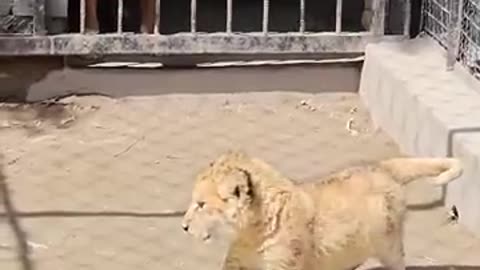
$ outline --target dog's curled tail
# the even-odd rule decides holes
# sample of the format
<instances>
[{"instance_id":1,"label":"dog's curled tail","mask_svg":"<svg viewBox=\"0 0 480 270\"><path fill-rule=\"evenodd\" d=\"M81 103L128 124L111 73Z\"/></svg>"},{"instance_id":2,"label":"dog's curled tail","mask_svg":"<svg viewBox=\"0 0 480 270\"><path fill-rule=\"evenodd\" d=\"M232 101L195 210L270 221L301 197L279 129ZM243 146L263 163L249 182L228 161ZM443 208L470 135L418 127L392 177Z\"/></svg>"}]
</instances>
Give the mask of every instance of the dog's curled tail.
<instances>
[{"instance_id":1,"label":"dog's curled tail","mask_svg":"<svg viewBox=\"0 0 480 270\"><path fill-rule=\"evenodd\" d=\"M380 166L388 172L401 184L407 184L410 182L421 178L428 177L434 185L444 185L457 178L462 174L463 168L460 160L455 158L394 158L379 162Z\"/></svg>"}]
</instances>

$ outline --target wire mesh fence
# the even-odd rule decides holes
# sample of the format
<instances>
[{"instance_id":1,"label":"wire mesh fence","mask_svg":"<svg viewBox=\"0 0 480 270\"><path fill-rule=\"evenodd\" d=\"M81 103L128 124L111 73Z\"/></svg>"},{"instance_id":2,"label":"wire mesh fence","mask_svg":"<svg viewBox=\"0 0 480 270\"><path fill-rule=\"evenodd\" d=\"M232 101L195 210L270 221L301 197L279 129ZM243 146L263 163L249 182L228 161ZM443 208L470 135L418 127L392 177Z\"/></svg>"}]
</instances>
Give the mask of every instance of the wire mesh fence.
<instances>
[{"instance_id":1,"label":"wire mesh fence","mask_svg":"<svg viewBox=\"0 0 480 270\"><path fill-rule=\"evenodd\" d=\"M458 56L461 62L475 73L476 77L480 79L480 1L476 0L464 0L462 12L460 35Z\"/></svg>"},{"instance_id":2,"label":"wire mesh fence","mask_svg":"<svg viewBox=\"0 0 480 270\"><path fill-rule=\"evenodd\" d=\"M448 9L448 0L428 0L424 1L423 14L423 27L424 31L430 35L440 43L443 47L447 48L447 32L451 13Z\"/></svg>"},{"instance_id":3,"label":"wire mesh fence","mask_svg":"<svg viewBox=\"0 0 480 270\"><path fill-rule=\"evenodd\" d=\"M438 41L438 43L449 51L449 56L446 58L452 58L447 64L448 68L453 67L453 61L457 60L470 70L476 78L480 78L480 3L476 0L425 0L423 6L423 27L424 31Z\"/></svg>"},{"instance_id":4,"label":"wire mesh fence","mask_svg":"<svg viewBox=\"0 0 480 270\"><path fill-rule=\"evenodd\" d=\"M225 239L218 238L208 245L193 239L182 231L181 224L182 213L189 203L195 174L220 154L229 149L242 149L267 161L283 173L296 180L308 179L317 180L317 176L359 160L372 160L401 155L396 146L384 133L374 131L365 109L355 94L335 93L314 95L288 93L217 95L179 95L114 99L99 97L81 97L34 104L1 104L0 109L0 150L4 157L2 161L6 178L0 182L0 270L103 269L220 269L226 246ZM448 254L449 262L468 263L478 259L479 244L468 235L459 234L458 229L437 234L430 234L438 224L438 211L427 215L423 212L419 215L425 219L411 219L422 226L408 226L408 250L415 250L411 256L435 257ZM433 192L421 191L421 197L427 195L430 203ZM453 260L452 254L462 254Z\"/></svg>"}]
</instances>

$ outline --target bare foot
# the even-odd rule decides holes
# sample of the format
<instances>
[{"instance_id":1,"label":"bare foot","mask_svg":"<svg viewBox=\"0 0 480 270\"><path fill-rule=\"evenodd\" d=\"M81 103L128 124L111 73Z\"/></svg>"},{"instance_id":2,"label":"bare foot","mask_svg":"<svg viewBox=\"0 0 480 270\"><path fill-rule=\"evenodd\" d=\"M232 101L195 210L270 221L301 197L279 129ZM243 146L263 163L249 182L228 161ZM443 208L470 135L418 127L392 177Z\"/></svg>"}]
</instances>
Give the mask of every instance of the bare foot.
<instances>
[{"instance_id":1,"label":"bare foot","mask_svg":"<svg viewBox=\"0 0 480 270\"><path fill-rule=\"evenodd\" d=\"M153 27L148 26L144 24L142 24L141 27L141 33L144 34L152 34L153 32Z\"/></svg>"},{"instance_id":2,"label":"bare foot","mask_svg":"<svg viewBox=\"0 0 480 270\"><path fill-rule=\"evenodd\" d=\"M85 34L98 34L99 32L98 26L96 27L87 27L86 25L85 30Z\"/></svg>"}]
</instances>

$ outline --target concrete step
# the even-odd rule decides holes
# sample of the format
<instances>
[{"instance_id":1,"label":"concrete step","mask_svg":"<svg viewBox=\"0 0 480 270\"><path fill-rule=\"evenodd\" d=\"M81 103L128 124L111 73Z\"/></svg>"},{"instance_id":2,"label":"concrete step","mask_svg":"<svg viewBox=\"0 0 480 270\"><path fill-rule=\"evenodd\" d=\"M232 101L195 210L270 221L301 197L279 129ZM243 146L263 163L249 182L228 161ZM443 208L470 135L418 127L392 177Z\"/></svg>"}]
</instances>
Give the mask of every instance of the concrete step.
<instances>
[{"instance_id":1,"label":"concrete step","mask_svg":"<svg viewBox=\"0 0 480 270\"><path fill-rule=\"evenodd\" d=\"M454 71L446 71L445 51L428 37L422 37L417 39L398 43L381 43L369 45L366 50L366 56L360 83L360 95L368 107L375 123L392 137L406 154L417 156L459 156L465 164L465 171L462 177L448 185L444 199L447 207L457 206L460 216L460 222L480 237L480 81L475 80L463 67L457 64Z\"/></svg>"}]
</instances>

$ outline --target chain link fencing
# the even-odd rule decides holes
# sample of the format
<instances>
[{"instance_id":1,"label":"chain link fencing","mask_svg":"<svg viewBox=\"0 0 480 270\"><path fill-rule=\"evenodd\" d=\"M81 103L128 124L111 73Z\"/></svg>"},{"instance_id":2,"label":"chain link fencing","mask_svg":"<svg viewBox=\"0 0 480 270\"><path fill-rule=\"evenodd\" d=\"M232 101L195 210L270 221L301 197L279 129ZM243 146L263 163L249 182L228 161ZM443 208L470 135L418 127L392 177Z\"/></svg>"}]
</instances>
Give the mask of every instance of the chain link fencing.
<instances>
[{"instance_id":1,"label":"chain link fencing","mask_svg":"<svg viewBox=\"0 0 480 270\"><path fill-rule=\"evenodd\" d=\"M448 0L427 0L423 2L423 28L426 33L430 35L439 42L439 44L445 48L447 48L447 32L451 13L448 9Z\"/></svg>"},{"instance_id":2,"label":"chain link fencing","mask_svg":"<svg viewBox=\"0 0 480 270\"><path fill-rule=\"evenodd\" d=\"M458 56L461 62L474 72L476 75L476 77L480 79L480 1L476 0L465 0L463 8L463 15L461 20L461 24L459 46Z\"/></svg>"},{"instance_id":3,"label":"chain link fencing","mask_svg":"<svg viewBox=\"0 0 480 270\"><path fill-rule=\"evenodd\" d=\"M423 4L423 27L424 31L435 39L448 51L447 62L447 68L451 69L456 60L463 64L476 78L480 79L480 2L477 0L425 0Z\"/></svg>"}]
</instances>

